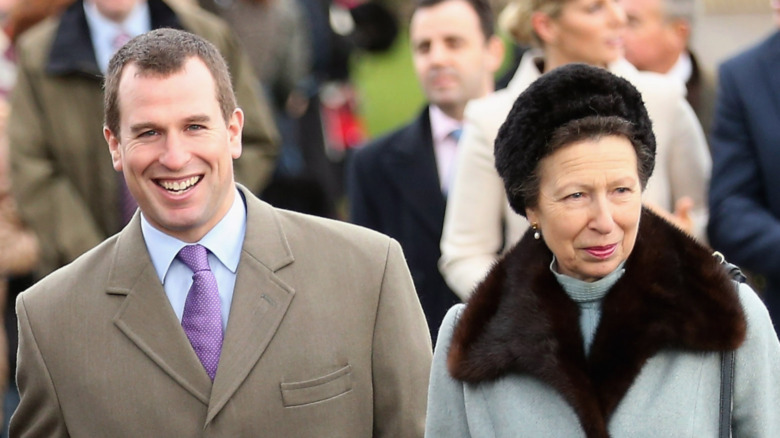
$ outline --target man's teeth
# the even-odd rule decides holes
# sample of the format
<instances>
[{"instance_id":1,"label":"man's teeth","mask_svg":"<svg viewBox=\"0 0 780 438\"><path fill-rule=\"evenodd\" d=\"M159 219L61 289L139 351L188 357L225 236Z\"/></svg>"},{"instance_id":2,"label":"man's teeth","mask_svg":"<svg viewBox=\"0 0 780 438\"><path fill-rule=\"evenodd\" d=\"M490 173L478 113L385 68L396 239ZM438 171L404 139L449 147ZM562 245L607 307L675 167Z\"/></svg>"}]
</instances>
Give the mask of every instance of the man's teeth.
<instances>
[{"instance_id":1,"label":"man's teeth","mask_svg":"<svg viewBox=\"0 0 780 438\"><path fill-rule=\"evenodd\" d=\"M191 187L197 183L201 177L195 176L183 181L177 181L173 182L165 181L160 181L160 185L167 190L172 191L182 191L187 189Z\"/></svg>"}]
</instances>

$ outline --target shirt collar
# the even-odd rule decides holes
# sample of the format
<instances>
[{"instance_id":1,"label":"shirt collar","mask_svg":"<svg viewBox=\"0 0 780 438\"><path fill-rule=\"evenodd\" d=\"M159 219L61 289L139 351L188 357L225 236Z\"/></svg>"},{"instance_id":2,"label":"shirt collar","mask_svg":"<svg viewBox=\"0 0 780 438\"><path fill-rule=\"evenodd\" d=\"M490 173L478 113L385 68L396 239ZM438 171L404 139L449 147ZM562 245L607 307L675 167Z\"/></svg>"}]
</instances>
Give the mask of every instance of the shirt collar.
<instances>
[{"instance_id":1,"label":"shirt collar","mask_svg":"<svg viewBox=\"0 0 780 438\"><path fill-rule=\"evenodd\" d=\"M677 61L667 73L667 76L678 78L683 84L687 83L691 76L693 72L693 66L691 58L689 52L682 52L679 57Z\"/></svg>"},{"instance_id":2,"label":"shirt collar","mask_svg":"<svg viewBox=\"0 0 780 438\"><path fill-rule=\"evenodd\" d=\"M246 207L241 193L236 188L236 194L232 206L224 217L197 243L202 245L218 258L223 265L235 274L239 263L246 229ZM141 228L152 263L161 282L164 283L165 277L175 257L183 247L189 244L167 234L154 227L148 222L143 213L141 213Z\"/></svg>"},{"instance_id":3,"label":"shirt collar","mask_svg":"<svg viewBox=\"0 0 780 438\"><path fill-rule=\"evenodd\" d=\"M441 109L434 105L429 105L429 115L431 127L431 131L434 142L437 143L442 141L455 130L462 128L462 122L459 121L445 114Z\"/></svg>"},{"instance_id":4,"label":"shirt collar","mask_svg":"<svg viewBox=\"0 0 780 438\"><path fill-rule=\"evenodd\" d=\"M83 4L88 23L91 27L102 33L110 32L110 38L116 35L119 30L123 30L132 36L137 36L150 30L151 17L148 3L144 1L137 2L133 9L121 24L111 20L102 15L98 10L96 5L90 1L85 1Z\"/></svg>"},{"instance_id":5,"label":"shirt collar","mask_svg":"<svg viewBox=\"0 0 780 438\"><path fill-rule=\"evenodd\" d=\"M114 40L119 33L123 31L131 37L137 36L151 30L151 16L149 6L146 1L141 1L137 2L133 9L121 24L111 20L102 15L98 10L94 2L84 0L83 5L91 37L94 45L102 44L107 46L110 51Z\"/></svg>"}]
</instances>

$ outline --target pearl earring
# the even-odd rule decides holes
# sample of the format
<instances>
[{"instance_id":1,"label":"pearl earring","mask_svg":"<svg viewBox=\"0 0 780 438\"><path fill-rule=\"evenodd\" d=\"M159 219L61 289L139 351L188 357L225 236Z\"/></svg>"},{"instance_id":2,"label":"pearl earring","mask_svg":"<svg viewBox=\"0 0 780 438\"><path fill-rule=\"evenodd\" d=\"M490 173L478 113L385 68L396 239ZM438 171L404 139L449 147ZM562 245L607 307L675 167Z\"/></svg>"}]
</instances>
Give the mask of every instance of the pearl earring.
<instances>
[{"instance_id":1,"label":"pearl earring","mask_svg":"<svg viewBox=\"0 0 780 438\"><path fill-rule=\"evenodd\" d=\"M532 226L533 231L534 229L534 233L533 235L534 239L538 240L541 238L541 234L537 223L533 223Z\"/></svg>"}]
</instances>

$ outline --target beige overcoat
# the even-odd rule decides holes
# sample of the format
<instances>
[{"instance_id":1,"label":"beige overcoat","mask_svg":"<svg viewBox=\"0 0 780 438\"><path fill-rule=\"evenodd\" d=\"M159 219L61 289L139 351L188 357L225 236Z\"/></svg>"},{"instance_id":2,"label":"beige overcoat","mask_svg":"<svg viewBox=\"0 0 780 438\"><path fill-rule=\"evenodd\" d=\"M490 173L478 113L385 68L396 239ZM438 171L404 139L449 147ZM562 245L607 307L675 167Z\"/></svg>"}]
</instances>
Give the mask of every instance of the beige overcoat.
<instances>
[{"instance_id":1,"label":"beige overcoat","mask_svg":"<svg viewBox=\"0 0 780 438\"><path fill-rule=\"evenodd\" d=\"M17 302L20 332L18 375L21 402L11 422L12 437L310 437L315 438L422 437L432 349L426 323L398 242L385 236L353 225L274 209L242 189L247 203L247 228L221 358L213 385L194 352L164 292L144 245L138 213L124 230L20 295Z\"/></svg>"}]
</instances>

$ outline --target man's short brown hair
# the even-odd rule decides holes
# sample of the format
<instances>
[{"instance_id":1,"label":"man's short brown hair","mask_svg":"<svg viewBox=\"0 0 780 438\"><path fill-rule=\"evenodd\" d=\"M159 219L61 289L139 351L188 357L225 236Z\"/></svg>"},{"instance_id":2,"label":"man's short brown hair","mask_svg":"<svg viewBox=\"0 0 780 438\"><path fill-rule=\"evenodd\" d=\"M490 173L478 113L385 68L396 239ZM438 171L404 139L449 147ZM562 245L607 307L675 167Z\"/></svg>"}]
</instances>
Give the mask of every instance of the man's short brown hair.
<instances>
[{"instance_id":1,"label":"man's short brown hair","mask_svg":"<svg viewBox=\"0 0 780 438\"><path fill-rule=\"evenodd\" d=\"M115 136L119 137L120 125L119 97L118 92L121 77L125 66L132 64L138 68L140 74L145 75L166 77L181 71L188 60L193 57L197 57L206 65L215 81L216 95L224 120L227 122L237 106L228 67L220 52L213 44L194 34L181 30L165 28L154 30L133 38L118 51L109 62L104 85L104 99L105 125Z\"/></svg>"}]
</instances>

